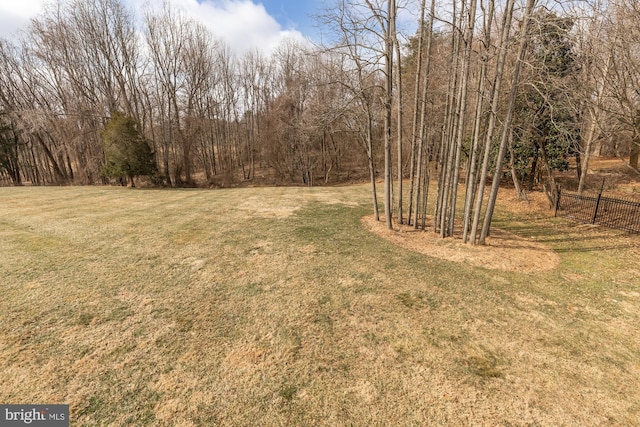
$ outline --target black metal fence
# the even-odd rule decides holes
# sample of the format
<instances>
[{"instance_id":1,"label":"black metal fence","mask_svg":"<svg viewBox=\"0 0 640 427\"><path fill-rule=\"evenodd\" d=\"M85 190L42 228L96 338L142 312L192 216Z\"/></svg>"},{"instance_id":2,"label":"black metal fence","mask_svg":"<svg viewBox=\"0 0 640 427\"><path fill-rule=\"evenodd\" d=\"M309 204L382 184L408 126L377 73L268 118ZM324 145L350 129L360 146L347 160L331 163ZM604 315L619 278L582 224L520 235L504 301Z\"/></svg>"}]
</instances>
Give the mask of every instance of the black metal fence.
<instances>
[{"instance_id":1,"label":"black metal fence","mask_svg":"<svg viewBox=\"0 0 640 427\"><path fill-rule=\"evenodd\" d=\"M560 216L570 218L583 223L596 224L612 228L624 230L633 233L640 233L640 202L628 200L606 197L601 194L595 195L581 195L565 191L559 191L556 206L556 216Z\"/></svg>"}]
</instances>

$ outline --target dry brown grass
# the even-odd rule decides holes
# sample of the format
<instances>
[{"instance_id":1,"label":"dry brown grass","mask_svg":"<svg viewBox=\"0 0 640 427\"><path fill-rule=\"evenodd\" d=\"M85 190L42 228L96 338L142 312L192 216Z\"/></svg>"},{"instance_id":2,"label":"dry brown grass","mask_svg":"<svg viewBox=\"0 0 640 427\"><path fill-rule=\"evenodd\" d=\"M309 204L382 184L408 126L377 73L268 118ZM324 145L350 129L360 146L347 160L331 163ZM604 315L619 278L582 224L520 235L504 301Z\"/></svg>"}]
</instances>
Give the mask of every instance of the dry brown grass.
<instances>
[{"instance_id":1,"label":"dry brown grass","mask_svg":"<svg viewBox=\"0 0 640 427\"><path fill-rule=\"evenodd\" d=\"M393 230L388 229L383 220L376 221L374 215L369 215L361 219L365 227L380 236L400 246L422 254L441 259L492 269L525 273L555 270L561 258L548 246L530 239L524 238L500 229L493 228L484 246L464 244L462 240L462 229L456 229L453 237L444 239L431 230L417 230L410 226L394 222Z\"/></svg>"},{"instance_id":2,"label":"dry brown grass","mask_svg":"<svg viewBox=\"0 0 640 427\"><path fill-rule=\"evenodd\" d=\"M550 425L640 425L640 296L640 238L613 231L575 225L538 210L499 208L494 226L559 258L552 268L524 271L506 271L446 260L401 247L368 231L359 220L370 211L367 186L320 189L276 188L217 190L135 190L115 188L1 188L0 195L0 402L70 403L72 425L210 426L215 425Z\"/></svg>"}]
</instances>

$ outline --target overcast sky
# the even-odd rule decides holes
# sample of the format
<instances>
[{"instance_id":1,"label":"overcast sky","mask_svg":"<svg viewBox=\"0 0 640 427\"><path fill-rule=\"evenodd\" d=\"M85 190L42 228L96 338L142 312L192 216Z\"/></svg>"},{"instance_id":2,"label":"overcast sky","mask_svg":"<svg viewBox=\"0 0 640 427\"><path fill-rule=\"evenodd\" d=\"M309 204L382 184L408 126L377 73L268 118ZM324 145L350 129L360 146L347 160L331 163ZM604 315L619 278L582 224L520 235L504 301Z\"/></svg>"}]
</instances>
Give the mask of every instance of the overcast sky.
<instances>
[{"instance_id":1,"label":"overcast sky","mask_svg":"<svg viewBox=\"0 0 640 427\"><path fill-rule=\"evenodd\" d=\"M199 0L168 0L185 11L189 15L207 25L217 37L222 39L238 54L254 48L269 51L284 38L290 37L294 38L313 37L315 30L310 15L316 12L322 0ZM31 18L39 14L48 0L0 0L0 37L11 39L15 35L16 31L27 26ZM138 16L142 16L142 8L149 4L161 4L163 0L123 0Z\"/></svg>"}]
</instances>

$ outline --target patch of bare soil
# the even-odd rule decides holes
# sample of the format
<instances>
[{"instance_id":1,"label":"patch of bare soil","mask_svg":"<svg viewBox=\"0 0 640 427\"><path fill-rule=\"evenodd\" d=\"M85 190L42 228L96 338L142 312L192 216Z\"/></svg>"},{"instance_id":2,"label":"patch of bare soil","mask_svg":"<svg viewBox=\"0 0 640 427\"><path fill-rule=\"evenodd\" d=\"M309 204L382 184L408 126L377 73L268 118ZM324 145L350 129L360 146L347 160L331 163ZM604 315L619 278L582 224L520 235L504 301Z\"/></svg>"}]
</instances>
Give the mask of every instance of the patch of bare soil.
<instances>
[{"instance_id":1,"label":"patch of bare soil","mask_svg":"<svg viewBox=\"0 0 640 427\"><path fill-rule=\"evenodd\" d=\"M393 243L403 247L428 256L450 261L459 262L490 269L528 273L553 270L559 265L559 256L546 245L520 237L500 229L493 228L485 246L463 244L459 231L453 238L441 239L438 234L428 230L416 230L409 226L394 224L394 230L389 230L386 226L384 220L376 221L373 215L362 217L362 224L370 231Z\"/></svg>"}]
</instances>

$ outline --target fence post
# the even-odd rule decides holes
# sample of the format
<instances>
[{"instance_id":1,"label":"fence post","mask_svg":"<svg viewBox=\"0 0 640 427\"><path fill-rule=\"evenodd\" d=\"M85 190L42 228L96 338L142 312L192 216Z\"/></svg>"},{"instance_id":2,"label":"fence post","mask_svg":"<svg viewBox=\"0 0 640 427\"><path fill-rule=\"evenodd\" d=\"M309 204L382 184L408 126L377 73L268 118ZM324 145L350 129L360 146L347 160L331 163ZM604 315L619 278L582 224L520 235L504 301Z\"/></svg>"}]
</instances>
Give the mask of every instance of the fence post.
<instances>
[{"instance_id":1,"label":"fence post","mask_svg":"<svg viewBox=\"0 0 640 427\"><path fill-rule=\"evenodd\" d=\"M559 186L558 185L557 191L557 195L555 207L554 217L557 217L557 214L560 207L561 195L561 190Z\"/></svg>"},{"instance_id":2,"label":"fence post","mask_svg":"<svg viewBox=\"0 0 640 427\"><path fill-rule=\"evenodd\" d=\"M592 225L596 223L597 215L599 208L600 203L605 183L605 179L603 179L602 185L599 193L598 196L595 209L594 212L592 221Z\"/></svg>"},{"instance_id":3,"label":"fence post","mask_svg":"<svg viewBox=\"0 0 640 427\"><path fill-rule=\"evenodd\" d=\"M599 193L596 204L593 216L592 223L593 224L595 224L596 223L597 215L600 203L601 197L601 193Z\"/></svg>"}]
</instances>

